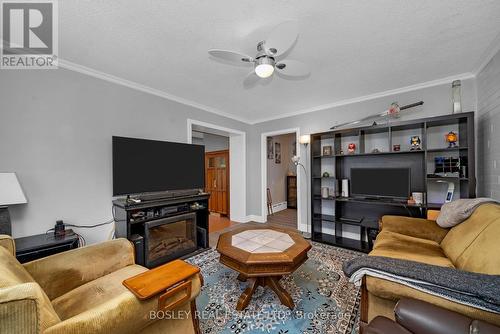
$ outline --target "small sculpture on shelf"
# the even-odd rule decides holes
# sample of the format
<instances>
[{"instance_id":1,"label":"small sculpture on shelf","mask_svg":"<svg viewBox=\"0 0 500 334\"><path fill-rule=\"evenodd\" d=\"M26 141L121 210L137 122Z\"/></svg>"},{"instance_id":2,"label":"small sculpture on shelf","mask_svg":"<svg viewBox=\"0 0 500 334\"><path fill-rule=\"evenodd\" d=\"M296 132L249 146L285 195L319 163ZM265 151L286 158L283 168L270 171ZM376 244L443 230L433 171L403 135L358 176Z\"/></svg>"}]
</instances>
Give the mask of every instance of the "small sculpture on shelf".
<instances>
[{"instance_id":1,"label":"small sculpture on shelf","mask_svg":"<svg viewBox=\"0 0 500 334\"><path fill-rule=\"evenodd\" d=\"M380 153L380 150L378 148L374 148L371 152L372 153Z\"/></svg>"},{"instance_id":2,"label":"small sculpture on shelf","mask_svg":"<svg viewBox=\"0 0 500 334\"><path fill-rule=\"evenodd\" d=\"M332 155L332 146L323 146L322 155L324 156L328 156Z\"/></svg>"},{"instance_id":3,"label":"small sculpture on shelf","mask_svg":"<svg viewBox=\"0 0 500 334\"><path fill-rule=\"evenodd\" d=\"M398 144L394 144L393 147L393 151L395 152L399 152L401 150L401 146Z\"/></svg>"},{"instance_id":4,"label":"small sculpture on shelf","mask_svg":"<svg viewBox=\"0 0 500 334\"><path fill-rule=\"evenodd\" d=\"M448 148L451 148L456 147L458 139L458 137L456 133L452 131L451 131L445 135L446 142L448 143Z\"/></svg>"},{"instance_id":5,"label":"small sculpture on shelf","mask_svg":"<svg viewBox=\"0 0 500 334\"><path fill-rule=\"evenodd\" d=\"M354 143L349 143L348 146L348 153L350 154L354 154L356 149L356 144Z\"/></svg>"},{"instance_id":6,"label":"small sculpture on shelf","mask_svg":"<svg viewBox=\"0 0 500 334\"><path fill-rule=\"evenodd\" d=\"M412 151L419 150L423 149L421 147L421 140L419 136L412 136L410 142L410 150Z\"/></svg>"},{"instance_id":7,"label":"small sculpture on shelf","mask_svg":"<svg viewBox=\"0 0 500 334\"><path fill-rule=\"evenodd\" d=\"M327 178L331 176L330 175L328 172L324 172L322 175L323 178Z\"/></svg>"}]
</instances>

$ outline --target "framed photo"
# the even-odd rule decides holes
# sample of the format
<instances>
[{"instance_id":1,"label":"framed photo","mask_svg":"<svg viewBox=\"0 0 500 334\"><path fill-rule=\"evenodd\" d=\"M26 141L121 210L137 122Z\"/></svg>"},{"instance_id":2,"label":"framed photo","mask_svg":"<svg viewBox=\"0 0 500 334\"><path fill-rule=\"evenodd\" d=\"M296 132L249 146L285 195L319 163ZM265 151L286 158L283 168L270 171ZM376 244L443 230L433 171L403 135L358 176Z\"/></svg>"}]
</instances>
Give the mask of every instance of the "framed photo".
<instances>
[{"instance_id":1,"label":"framed photo","mask_svg":"<svg viewBox=\"0 0 500 334\"><path fill-rule=\"evenodd\" d=\"M281 146L279 142L275 143L275 162L276 164L280 164L281 162Z\"/></svg>"},{"instance_id":2,"label":"framed photo","mask_svg":"<svg viewBox=\"0 0 500 334\"><path fill-rule=\"evenodd\" d=\"M323 146L322 155L324 156L328 156L332 155L332 146Z\"/></svg>"},{"instance_id":3,"label":"framed photo","mask_svg":"<svg viewBox=\"0 0 500 334\"><path fill-rule=\"evenodd\" d=\"M273 159L274 157L273 142L272 137L267 137L267 158L269 159Z\"/></svg>"}]
</instances>

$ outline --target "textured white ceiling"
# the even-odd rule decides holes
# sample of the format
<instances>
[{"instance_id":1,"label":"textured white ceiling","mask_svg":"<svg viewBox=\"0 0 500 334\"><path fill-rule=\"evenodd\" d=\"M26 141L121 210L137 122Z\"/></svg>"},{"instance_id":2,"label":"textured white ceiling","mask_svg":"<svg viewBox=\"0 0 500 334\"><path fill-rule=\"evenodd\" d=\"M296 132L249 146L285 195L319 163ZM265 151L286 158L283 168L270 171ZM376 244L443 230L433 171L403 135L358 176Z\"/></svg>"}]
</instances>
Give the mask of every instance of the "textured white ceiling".
<instances>
[{"instance_id":1,"label":"textured white ceiling","mask_svg":"<svg viewBox=\"0 0 500 334\"><path fill-rule=\"evenodd\" d=\"M477 67L481 57L500 32L500 0L367 0L363 1L315 0L244 1L224 0L178 0L172 1L150 0L95 0L85 1L67 0L59 2L60 20L60 57L65 60L146 86L252 123L258 121L366 95L473 71ZM252 70L251 66L227 65L209 58L207 50L211 48L231 49L254 55L257 42L263 39L274 26L286 20L297 20L300 32L299 40L287 57L309 63L313 74L304 80L291 81L276 77L266 80L251 88L245 87L242 80Z\"/></svg>"}]
</instances>

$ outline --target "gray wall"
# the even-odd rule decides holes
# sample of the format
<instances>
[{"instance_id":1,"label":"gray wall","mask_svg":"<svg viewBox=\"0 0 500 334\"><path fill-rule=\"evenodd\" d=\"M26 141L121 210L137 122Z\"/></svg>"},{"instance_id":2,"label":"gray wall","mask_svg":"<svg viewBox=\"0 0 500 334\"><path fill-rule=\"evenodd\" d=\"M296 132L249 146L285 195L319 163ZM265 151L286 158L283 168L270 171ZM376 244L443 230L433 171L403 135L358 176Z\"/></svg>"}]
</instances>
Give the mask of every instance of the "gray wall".
<instances>
[{"instance_id":1,"label":"gray wall","mask_svg":"<svg viewBox=\"0 0 500 334\"><path fill-rule=\"evenodd\" d=\"M248 131L248 125L239 122L158 97L67 70L66 69L32 71L0 71L0 171L13 171L17 173L29 201L26 205L14 206L10 208L13 224L13 236L18 237L44 232L53 227L57 218L76 224L94 224L111 218L112 182L111 136L115 135L181 142L187 142L187 117L244 131ZM110 225L102 228L80 231L89 243L106 239L109 235Z\"/></svg>"},{"instance_id":2,"label":"gray wall","mask_svg":"<svg viewBox=\"0 0 500 334\"><path fill-rule=\"evenodd\" d=\"M347 105L306 114L260 123L253 126L247 139L249 147L247 155L247 160L250 164L249 170L256 172L249 173L247 183L248 197L247 209L250 214L260 215L262 202L261 189L261 167L260 138L262 133L298 127L301 135L325 131L335 124L354 120L386 110L392 101L398 101L400 105L404 105L423 100L425 105L414 109L401 119L419 118L447 114L451 112L451 81L449 84L436 86L405 93ZM476 100L476 92L474 79L462 80L462 102L464 111L470 111L475 110ZM302 221L305 221L307 194L304 190L300 192L299 199L303 206L302 214ZM301 161L305 161L311 157L306 157L305 150L301 148ZM302 189L306 189L305 177L301 183Z\"/></svg>"},{"instance_id":3,"label":"gray wall","mask_svg":"<svg viewBox=\"0 0 500 334\"><path fill-rule=\"evenodd\" d=\"M482 196L491 197L500 200L500 51L477 76L478 117L478 141L477 145L478 151L478 196Z\"/></svg>"},{"instance_id":4,"label":"gray wall","mask_svg":"<svg viewBox=\"0 0 500 334\"><path fill-rule=\"evenodd\" d=\"M222 136L208 133L202 133L193 131L192 143L198 145L203 145L205 148L205 152L210 152L224 150L229 150L229 137Z\"/></svg>"},{"instance_id":5,"label":"gray wall","mask_svg":"<svg viewBox=\"0 0 500 334\"><path fill-rule=\"evenodd\" d=\"M77 224L93 224L109 219L111 215L112 183L111 176L111 136L116 135L183 142L187 140L187 118L195 119L247 132L247 215L261 215L261 170L260 151L261 133L271 131L299 127L302 134L324 131L336 123L355 119L385 110L392 101L398 101L402 105L424 99L425 104L414 113L406 117L417 118L450 113L450 84L420 90L258 124L252 126L158 97L67 70L61 69L46 71L2 71L0 78L0 171L17 171L21 183L29 200L29 204L11 207L14 237L46 232L58 219ZM464 111L474 110L476 103L474 80L467 80L462 82ZM93 230L80 230L90 243L106 239L109 231L108 226ZM304 206L307 200L306 192L302 191L299 200ZM307 156L302 148L301 158L304 163ZM307 185L303 179L302 189Z\"/></svg>"}]
</instances>

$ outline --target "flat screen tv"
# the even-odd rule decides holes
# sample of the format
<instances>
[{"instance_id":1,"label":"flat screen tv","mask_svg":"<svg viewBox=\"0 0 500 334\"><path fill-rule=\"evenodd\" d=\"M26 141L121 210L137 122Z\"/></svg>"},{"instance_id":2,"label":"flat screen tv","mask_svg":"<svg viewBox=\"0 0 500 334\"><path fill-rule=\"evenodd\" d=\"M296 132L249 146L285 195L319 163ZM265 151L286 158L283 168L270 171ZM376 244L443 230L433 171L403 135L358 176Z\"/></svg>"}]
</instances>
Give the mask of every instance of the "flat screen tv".
<instances>
[{"instance_id":1,"label":"flat screen tv","mask_svg":"<svg viewBox=\"0 0 500 334\"><path fill-rule=\"evenodd\" d=\"M142 193L204 188L204 146L198 145L121 137L112 136L113 172L113 196Z\"/></svg>"},{"instance_id":2,"label":"flat screen tv","mask_svg":"<svg viewBox=\"0 0 500 334\"><path fill-rule=\"evenodd\" d=\"M373 197L407 199L410 195L410 168L353 168L350 170L351 174L351 193L353 197Z\"/></svg>"}]
</instances>

